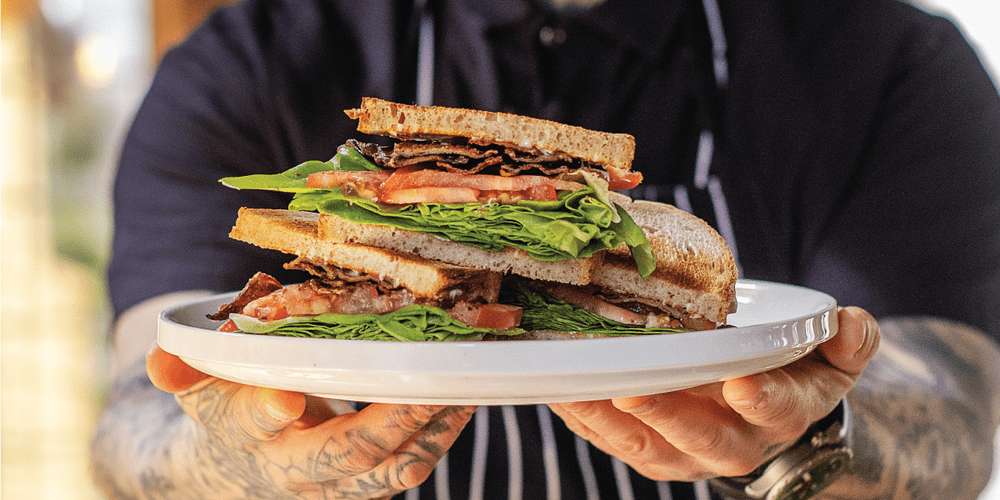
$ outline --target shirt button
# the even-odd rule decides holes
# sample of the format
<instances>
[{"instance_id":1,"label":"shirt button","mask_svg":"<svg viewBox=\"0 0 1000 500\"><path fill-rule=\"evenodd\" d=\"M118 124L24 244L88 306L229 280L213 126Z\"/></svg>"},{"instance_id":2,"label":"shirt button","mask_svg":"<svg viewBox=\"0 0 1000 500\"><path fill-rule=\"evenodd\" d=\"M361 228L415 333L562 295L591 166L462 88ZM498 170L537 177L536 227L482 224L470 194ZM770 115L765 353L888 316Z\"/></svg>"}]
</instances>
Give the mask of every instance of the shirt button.
<instances>
[{"instance_id":1,"label":"shirt button","mask_svg":"<svg viewBox=\"0 0 1000 500\"><path fill-rule=\"evenodd\" d=\"M565 42L567 36L565 30L558 27L544 26L539 31L539 39L542 45L549 47L559 45Z\"/></svg>"}]
</instances>

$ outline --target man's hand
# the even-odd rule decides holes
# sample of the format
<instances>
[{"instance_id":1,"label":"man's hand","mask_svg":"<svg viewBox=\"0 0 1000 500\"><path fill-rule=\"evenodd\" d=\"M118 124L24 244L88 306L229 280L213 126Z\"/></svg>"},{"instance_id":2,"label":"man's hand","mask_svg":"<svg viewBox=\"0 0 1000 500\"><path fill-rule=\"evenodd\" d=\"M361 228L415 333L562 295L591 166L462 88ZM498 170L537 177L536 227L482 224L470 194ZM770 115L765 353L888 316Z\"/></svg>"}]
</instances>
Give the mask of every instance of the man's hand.
<instances>
[{"instance_id":1,"label":"man's hand","mask_svg":"<svg viewBox=\"0 0 1000 500\"><path fill-rule=\"evenodd\" d=\"M745 475L799 439L811 423L827 415L850 390L877 350L880 338L878 324L866 311L846 307L838 312L839 329L838 334L798 361L768 372L691 389L650 396L549 405L572 430L606 452L623 460L645 476L658 480L698 480L719 476Z\"/></svg>"},{"instance_id":2,"label":"man's hand","mask_svg":"<svg viewBox=\"0 0 1000 500\"><path fill-rule=\"evenodd\" d=\"M192 437L189 451L205 468L196 478L204 484L190 486L217 490L215 498L223 498L222 490L239 497L244 491L254 491L254 498L332 498L368 498L387 497L423 482L455 440L476 408L412 405L372 404L358 412L337 413L325 400L309 398L299 393L241 385L208 376L190 367L177 357L155 347L147 355L147 373L155 386L173 394L183 410L191 417Z\"/></svg>"}]
</instances>

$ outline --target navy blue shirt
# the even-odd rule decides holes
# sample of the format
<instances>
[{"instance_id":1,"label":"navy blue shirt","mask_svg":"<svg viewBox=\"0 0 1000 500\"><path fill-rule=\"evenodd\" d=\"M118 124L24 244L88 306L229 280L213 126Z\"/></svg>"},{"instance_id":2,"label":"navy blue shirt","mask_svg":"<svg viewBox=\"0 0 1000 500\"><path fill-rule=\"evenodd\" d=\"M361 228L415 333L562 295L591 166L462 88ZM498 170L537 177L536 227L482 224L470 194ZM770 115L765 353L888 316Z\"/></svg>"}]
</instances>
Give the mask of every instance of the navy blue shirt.
<instances>
[{"instance_id":1,"label":"navy blue shirt","mask_svg":"<svg viewBox=\"0 0 1000 500\"><path fill-rule=\"evenodd\" d=\"M877 316L930 315L962 321L1000 336L1000 96L975 54L953 24L895 0L661 2L610 0L588 11L553 11L525 0L430 1L434 30L433 103L514 112L637 137L634 167L645 175L644 184L629 194L677 204L713 223L734 247L743 277L792 283L827 291L843 304L862 306ZM345 139L359 136L343 111L369 95L411 103L417 98L418 14L405 2L355 1L247 1L217 13L163 60L125 143L115 188L115 234L108 282L116 314L149 297L184 289L236 290L256 271L265 271L288 283L302 278L280 269L285 257L226 238L240 206L286 207L287 195L228 190L216 181L225 176L281 171L308 159L328 159ZM598 487L581 472L566 473L561 480L565 498L584 498L597 487L602 497L615 497L622 478L607 457L588 448L601 462ZM555 419L561 463L582 464L573 436ZM456 491L467 489L469 463L453 457L472 447L460 440L450 459ZM537 463L525 468L524 492L544 491L544 468ZM524 428L544 428L533 406L515 410ZM525 456L540 457L541 437L521 439ZM664 496L662 487L629 473L637 488ZM505 436L490 447L491 461L507 455ZM493 408L488 419L503 419L503 409ZM506 487L486 492L506 498Z\"/></svg>"}]
</instances>

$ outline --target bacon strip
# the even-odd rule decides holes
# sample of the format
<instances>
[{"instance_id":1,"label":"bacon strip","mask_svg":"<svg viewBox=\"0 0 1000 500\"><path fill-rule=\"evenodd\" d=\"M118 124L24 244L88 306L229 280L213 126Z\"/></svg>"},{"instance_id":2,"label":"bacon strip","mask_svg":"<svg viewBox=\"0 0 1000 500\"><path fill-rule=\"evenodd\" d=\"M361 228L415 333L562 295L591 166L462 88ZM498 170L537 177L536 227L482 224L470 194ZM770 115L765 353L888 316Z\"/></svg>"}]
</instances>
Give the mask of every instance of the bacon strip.
<instances>
[{"instance_id":1,"label":"bacon strip","mask_svg":"<svg viewBox=\"0 0 1000 500\"><path fill-rule=\"evenodd\" d=\"M281 283L271 276L261 272L257 272L248 282L233 301L220 307L218 312L207 316L210 320L219 321L228 319L230 313L241 313L245 306L253 301L266 296L282 288Z\"/></svg>"}]
</instances>

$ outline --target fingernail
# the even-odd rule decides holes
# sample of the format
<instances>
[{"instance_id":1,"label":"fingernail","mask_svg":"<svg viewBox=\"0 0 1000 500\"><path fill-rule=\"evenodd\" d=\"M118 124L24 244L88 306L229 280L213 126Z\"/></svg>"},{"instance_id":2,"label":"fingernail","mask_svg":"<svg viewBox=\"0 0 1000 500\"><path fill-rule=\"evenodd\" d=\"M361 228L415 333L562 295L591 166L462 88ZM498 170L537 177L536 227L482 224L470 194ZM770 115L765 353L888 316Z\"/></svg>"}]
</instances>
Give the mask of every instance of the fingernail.
<instances>
[{"instance_id":1,"label":"fingernail","mask_svg":"<svg viewBox=\"0 0 1000 500\"><path fill-rule=\"evenodd\" d=\"M279 423L283 424L297 417L297 415L292 415L283 405L279 405L275 400L276 392L268 389L260 389L260 399L264 410L270 418Z\"/></svg>"},{"instance_id":2,"label":"fingernail","mask_svg":"<svg viewBox=\"0 0 1000 500\"><path fill-rule=\"evenodd\" d=\"M750 409L754 409L759 406L763 399L763 393L758 393L749 398L737 400L730 403L732 406L741 408Z\"/></svg>"},{"instance_id":3,"label":"fingernail","mask_svg":"<svg viewBox=\"0 0 1000 500\"><path fill-rule=\"evenodd\" d=\"M763 401L767 393L771 391L774 383L770 375L766 373L761 373L753 376L757 378L756 390L754 390L748 394L743 394L742 397L730 402L732 406L749 409L756 409Z\"/></svg>"}]
</instances>

